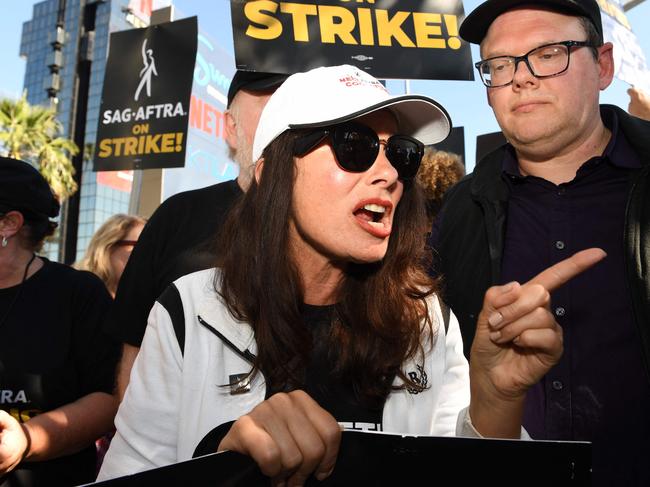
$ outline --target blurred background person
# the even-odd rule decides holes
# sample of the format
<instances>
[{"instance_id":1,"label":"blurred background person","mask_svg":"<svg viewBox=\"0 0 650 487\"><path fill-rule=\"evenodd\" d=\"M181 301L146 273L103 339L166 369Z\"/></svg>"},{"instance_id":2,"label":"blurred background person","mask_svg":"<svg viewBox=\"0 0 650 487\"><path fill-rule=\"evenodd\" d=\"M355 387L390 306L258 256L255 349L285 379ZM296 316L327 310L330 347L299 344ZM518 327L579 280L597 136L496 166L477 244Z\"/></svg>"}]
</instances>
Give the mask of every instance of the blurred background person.
<instances>
[{"instance_id":1,"label":"blurred background person","mask_svg":"<svg viewBox=\"0 0 650 487\"><path fill-rule=\"evenodd\" d=\"M430 230L433 221L441 206L443 197L446 191L459 181L465 174L465 168L459 155L449 152L436 150L431 148L427 148L423 157L420 168L417 175L417 180L424 192L426 200L427 214L429 221L427 232Z\"/></svg>"},{"instance_id":2,"label":"blurred background person","mask_svg":"<svg viewBox=\"0 0 650 487\"><path fill-rule=\"evenodd\" d=\"M122 214L116 214L107 219L105 223L95 232L89 244L84 257L74 266L78 269L89 271L98 276L105 284L111 296L115 297L118 283L134 247L147 220L138 216Z\"/></svg>"},{"instance_id":3,"label":"blurred background person","mask_svg":"<svg viewBox=\"0 0 650 487\"><path fill-rule=\"evenodd\" d=\"M45 240L57 227L51 220L58 215L59 205L46 181L34 167L22 161L0 157L0 486L70 486L94 481L96 463L95 440L112 429L117 402L113 395L115 365L119 349L102 331L102 321L111 306L110 295L98 277L88 272L79 271L36 255Z\"/></svg>"},{"instance_id":4,"label":"blurred background person","mask_svg":"<svg viewBox=\"0 0 650 487\"><path fill-rule=\"evenodd\" d=\"M134 247L147 220L138 216L123 214L116 214L107 219L93 235L82 260L75 264L76 269L90 271L98 276L104 283L110 295L114 298L122 274ZM96 441L97 457L97 472L100 467L113 435L114 429Z\"/></svg>"},{"instance_id":5,"label":"blurred background person","mask_svg":"<svg viewBox=\"0 0 650 487\"><path fill-rule=\"evenodd\" d=\"M638 88L633 87L626 90L630 97L630 102L628 106L628 111L631 115L650 121L650 96L642 90Z\"/></svg>"}]
</instances>

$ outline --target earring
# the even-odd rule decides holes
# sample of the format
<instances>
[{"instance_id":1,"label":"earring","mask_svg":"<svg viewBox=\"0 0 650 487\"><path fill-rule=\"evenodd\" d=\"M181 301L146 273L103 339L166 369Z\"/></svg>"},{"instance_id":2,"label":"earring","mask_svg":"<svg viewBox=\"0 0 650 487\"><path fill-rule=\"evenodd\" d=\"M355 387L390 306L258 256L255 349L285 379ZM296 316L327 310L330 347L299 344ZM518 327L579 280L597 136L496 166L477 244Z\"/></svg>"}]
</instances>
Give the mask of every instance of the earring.
<instances>
[{"instance_id":1,"label":"earring","mask_svg":"<svg viewBox=\"0 0 650 487\"><path fill-rule=\"evenodd\" d=\"M8 241L7 237L3 235L2 238L0 245L4 248L7 247L8 243Z\"/></svg>"}]
</instances>

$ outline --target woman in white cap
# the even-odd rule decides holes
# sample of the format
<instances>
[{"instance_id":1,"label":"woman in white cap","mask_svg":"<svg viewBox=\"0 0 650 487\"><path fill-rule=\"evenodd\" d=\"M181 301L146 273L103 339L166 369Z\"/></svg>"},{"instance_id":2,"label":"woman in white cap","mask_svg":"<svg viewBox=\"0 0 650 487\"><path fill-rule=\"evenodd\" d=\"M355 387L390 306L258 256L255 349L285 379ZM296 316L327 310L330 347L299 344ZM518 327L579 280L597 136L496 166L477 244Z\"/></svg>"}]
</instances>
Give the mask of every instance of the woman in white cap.
<instances>
[{"instance_id":1,"label":"woman in white cap","mask_svg":"<svg viewBox=\"0 0 650 487\"><path fill-rule=\"evenodd\" d=\"M333 472L342 427L414 434L521 437L520 416L526 389L540 378L561 354L561 331L550 314L542 286L512 284L488 291L472 358L472 394L457 321L452 316L447 325L435 294L436 284L428 278L421 232L426 215L422 197L414 179L426 144L438 143L448 135L451 123L445 111L430 98L414 95L391 97L380 82L352 65L321 68L291 76L271 97L261 116L254 143L255 181L226 224L218 267L181 278L161 296L151 312L147 331L116 421L117 432L98 478L114 477L183 460L210 451L231 449L251 456L274 482L301 485L311 473L321 480ZM555 269L563 278L596 261L599 256L579 256ZM542 275L542 284L554 283Z\"/></svg>"}]
</instances>

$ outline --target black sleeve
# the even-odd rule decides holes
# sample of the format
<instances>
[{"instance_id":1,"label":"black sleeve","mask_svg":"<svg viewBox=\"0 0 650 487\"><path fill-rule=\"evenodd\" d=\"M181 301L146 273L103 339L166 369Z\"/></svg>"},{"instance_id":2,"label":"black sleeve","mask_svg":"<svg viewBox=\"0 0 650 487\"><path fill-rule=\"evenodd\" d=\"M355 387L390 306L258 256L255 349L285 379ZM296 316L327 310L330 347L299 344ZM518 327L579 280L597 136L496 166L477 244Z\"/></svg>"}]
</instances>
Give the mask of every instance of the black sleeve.
<instances>
[{"instance_id":1,"label":"black sleeve","mask_svg":"<svg viewBox=\"0 0 650 487\"><path fill-rule=\"evenodd\" d=\"M162 290L158 281L161 266L160 255L164 255L166 247L166 239L170 237L171 226L176 219L170 207L171 199L159 206L145 226L128 261L119 283L113 308L106 325L106 331L118 341L140 347L143 338L149 313L155 301L160 294Z\"/></svg>"},{"instance_id":2,"label":"black sleeve","mask_svg":"<svg viewBox=\"0 0 650 487\"><path fill-rule=\"evenodd\" d=\"M193 458L217 452L218 446L229 431L235 421L229 421L216 427L206 434L196 447L192 457Z\"/></svg>"},{"instance_id":3,"label":"black sleeve","mask_svg":"<svg viewBox=\"0 0 650 487\"><path fill-rule=\"evenodd\" d=\"M120 344L105 333L103 325L112 304L112 300L102 281L98 277L88 272L78 271L73 302L72 353L79 380L79 388L82 396L93 392L102 392L113 393L115 382L115 373L117 362L119 358Z\"/></svg>"}]
</instances>

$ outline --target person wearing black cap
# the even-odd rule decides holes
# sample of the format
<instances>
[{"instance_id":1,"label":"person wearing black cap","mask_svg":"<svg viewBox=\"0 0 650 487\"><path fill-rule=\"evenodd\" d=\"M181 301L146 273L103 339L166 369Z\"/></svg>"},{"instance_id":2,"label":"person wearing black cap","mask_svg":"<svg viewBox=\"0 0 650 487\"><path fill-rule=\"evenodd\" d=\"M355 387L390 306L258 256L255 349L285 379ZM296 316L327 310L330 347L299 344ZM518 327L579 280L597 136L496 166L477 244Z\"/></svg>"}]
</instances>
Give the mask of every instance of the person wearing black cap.
<instances>
[{"instance_id":1,"label":"person wearing black cap","mask_svg":"<svg viewBox=\"0 0 650 487\"><path fill-rule=\"evenodd\" d=\"M166 200L153 214L144 229L131 255L120 280L116 295L114 308L108 321L107 331L123 343L122 357L118 369L118 396L122 397L129 380L129 374L144 334L149 312L155 301L171 282L186 274L213 266L214 256L212 245L214 237L218 233L230 207L249 186L252 175L251 151L253 138L260 114L271 93L288 77L282 74L240 71L234 74L227 96L228 107L224 117L224 130L231 157L239 167L239 174L236 180L228 181L196 190L179 193Z\"/></svg>"},{"instance_id":2,"label":"person wearing black cap","mask_svg":"<svg viewBox=\"0 0 650 487\"><path fill-rule=\"evenodd\" d=\"M436 271L444 276L446 300L459 319L468 354L484 292L491 285L514 281L524 281L545 267L582 248L595 246L604 249L609 256L598 266L551 294L551 307L565 331L564 357L528 395L523 422L533 438L593 441L593 485L650 485L650 464L647 460L650 424L650 240L650 124L614 106L599 105L599 92L611 84L614 68L611 42L604 43L599 6L597 0L488 0L470 13L460 26L460 35L467 41L480 44L481 60L475 64L487 92L487 99L508 142L478 162L473 173L448 192L442 212L433 227L431 243L437 263ZM505 313L494 316L495 331L508 321Z\"/></svg>"},{"instance_id":3,"label":"person wearing black cap","mask_svg":"<svg viewBox=\"0 0 650 487\"><path fill-rule=\"evenodd\" d=\"M44 178L29 163L2 157L0 161L0 486L70 486L94 481L96 471L95 440L111 429L118 403L112 394L119 346L102 332L102 321L111 304L111 298L101 280L89 272L78 271L36 255L44 240L57 226L51 219L58 216L59 204Z\"/></svg>"}]
</instances>

